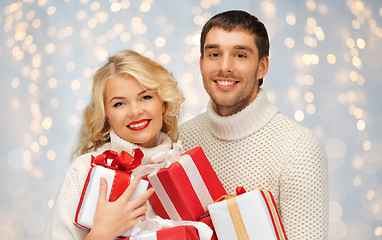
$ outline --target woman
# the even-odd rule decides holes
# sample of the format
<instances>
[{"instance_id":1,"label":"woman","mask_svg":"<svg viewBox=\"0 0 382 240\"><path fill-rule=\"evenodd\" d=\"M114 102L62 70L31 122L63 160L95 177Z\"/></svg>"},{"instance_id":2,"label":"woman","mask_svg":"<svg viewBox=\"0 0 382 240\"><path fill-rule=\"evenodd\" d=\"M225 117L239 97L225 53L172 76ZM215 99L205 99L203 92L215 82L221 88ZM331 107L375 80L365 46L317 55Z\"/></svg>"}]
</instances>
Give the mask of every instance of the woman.
<instances>
[{"instance_id":1,"label":"woman","mask_svg":"<svg viewBox=\"0 0 382 240\"><path fill-rule=\"evenodd\" d=\"M139 148L145 153L141 164L151 164L151 156L160 151L168 151L179 135L177 127L180 108L184 98L172 76L168 71L155 62L133 51L125 50L109 58L108 63L96 72L93 81L92 98L84 113L82 126L80 130L79 141L74 153L77 157L73 160L64 180L57 197L48 222L45 239L85 239L89 240L102 239L114 239L131 228L140 221L144 220L147 209L146 200L153 194L153 189L148 190L134 200L129 200L139 181L139 177L135 179L117 201L109 203L106 199L107 182L101 178L99 197L93 227L90 231L74 225L73 219L82 190L90 165L91 155L96 156L107 150L113 150L118 152L125 151L132 154L134 148Z\"/></svg>"}]
</instances>

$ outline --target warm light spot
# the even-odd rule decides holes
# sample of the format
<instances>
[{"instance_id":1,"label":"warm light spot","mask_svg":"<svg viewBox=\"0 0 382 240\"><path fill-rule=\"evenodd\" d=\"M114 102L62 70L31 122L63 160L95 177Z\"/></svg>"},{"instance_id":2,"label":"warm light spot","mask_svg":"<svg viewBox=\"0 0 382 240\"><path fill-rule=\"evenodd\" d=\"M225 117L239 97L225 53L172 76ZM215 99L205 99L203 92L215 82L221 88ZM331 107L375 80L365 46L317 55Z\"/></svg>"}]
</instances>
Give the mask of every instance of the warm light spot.
<instances>
[{"instance_id":1,"label":"warm light spot","mask_svg":"<svg viewBox=\"0 0 382 240\"><path fill-rule=\"evenodd\" d=\"M293 48L295 44L295 42L293 38L286 38L284 42L286 46L286 47L291 48Z\"/></svg>"},{"instance_id":2,"label":"warm light spot","mask_svg":"<svg viewBox=\"0 0 382 240\"><path fill-rule=\"evenodd\" d=\"M353 39L349 38L346 40L346 45L350 48L354 48L355 46L355 41Z\"/></svg>"},{"instance_id":3,"label":"warm light spot","mask_svg":"<svg viewBox=\"0 0 382 240\"><path fill-rule=\"evenodd\" d=\"M72 115L68 118L70 119L68 120L70 125L74 126L79 124L79 121L78 116L74 115Z\"/></svg>"},{"instance_id":4,"label":"warm light spot","mask_svg":"<svg viewBox=\"0 0 382 240\"><path fill-rule=\"evenodd\" d=\"M129 41L131 39L131 35L129 33L125 32L121 34L120 38L121 42L125 43Z\"/></svg>"},{"instance_id":5,"label":"warm light spot","mask_svg":"<svg viewBox=\"0 0 382 240\"><path fill-rule=\"evenodd\" d=\"M357 44L358 48L363 49L364 49L366 44L364 40L360 38L357 39Z\"/></svg>"},{"instance_id":6,"label":"warm light spot","mask_svg":"<svg viewBox=\"0 0 382 240\"><path fill-rule=\"evenodd\" d=\"M30 146L32 151L34 152L38 152L40 149L40 145L36 142L32 142L31 146Z\"/></svg>"},{"instance_id":7,"label":"warm light spot","mask_svg":"<svg viewBox=\"0 0 382 240\"><path fill-rule=\"evenodd\" d=\"M53 122L52 118L48 117L46 117L42 122L42 127L47 130L51 128L53 124Z\"/></svg>"},{"instance_id":8,"label":"warm light spot","mask_svg":"<svg viewBox=\"0 0 382 240\"><path fill-rule=\"evenodd\" d=\"M39 137L39 141L40 145L45 146L48 144L48 138L44 135L43 135Z\"/></svg>"},{"instance_id":9,"label":"warm light spot","mask_svg":"<svg viewBox=\"0 0 382 240\"><path fill-rule=\"evenodd\" d=\"M304 83L308 86L309 86L313 85L314 81L314 79L312 75L305 75L304 78Z\"/></svg>"},{"instance_id":10,"label":"warm light spot","mask_svg":"<svg viewBox=\"0 0 382 240\"><path fill-rule=\"evenodd\" d=\"M317 23L315 19L313 18L308 18L307 21L307 25L312 28L316 27Z\"/></svg>"},{"instance_id":11,"label":"warm light spot","mask_svg":"<svg viewBox=\"0 0 382 240\"><path fill-rule=\"evenodd\" d=\"M285 21L286 19L287 24L291 25L295 25L296 21L296 15L294 13L290 12L287 14Z\"/></svg>"},{"instance_id":12,"label":"warm light spot","mask_svg":"<svg viewBox=\"0 0 382 240\"><path fill-rule=\"evenodd\" d=\"M370 150L372 145L370 141L369 140L365 140L363 143L363 147L364 151L369 151Z\"/></svg>"},{"instance_id":13,"label":"warm light spot","mask_svg":"<svg viewBox=\"0 0 382 240\"><path fill-rule=\"evenodd\" d=\"M170 61L170 56L167 54L161 54L159 57L159 62L163 64L168 64Z\"/></svg>"},{"instance_id":14,"label":"warm light spot","mask_svg":"<svg viewBox=\"0 0 382 240\"><path fill-rule=\"evenodd\" d=\"M72 81L71 84L71 88L75 91L79 89L81 85L80 81L76 79Z\"/></svg>"},{"instance_id":15,"label":"warm light spot","mask_svg":"<svg viewBox=\"0 0 382 240\"><path fill-rule=\"evenodd\" d=\"M360 119L363 115L363 110L359 108L356 108L354 111L354 116L358 119Z\"/></svg>"},{"instance_id":16,"label":"warm light spot","mask_svg":"<svg viewBox=\"0 0 382 240\"><path fill-rule=\"evenodd\" d=\"M33 83L29 85L28 89L29 93L34 94L37 92L38 88L36 84L34 83Z\"/></svg>"},{"instance_id":17,"label":"warm light spot","mask_svg":"<svg viewBox=\"0 0 382 240\"><path fill-rule=\"evenodd\" d=\"M351 71L349 75L351 81L356 82L359 76L357 72L353 71Z\"/></svg>"},{"instance_id":18,"label":"warm light spot","mask_svg":"<svg viewBox=\"0 0 382 240\"><path fill-rule=\"evenodd\" d=\"M100 9L100 3L96 1L94 2L92 2L90 6L90 8L92 11L96 11Z\"/></svg>"},{"instance_id":19,"label":"warm light spot","mask_svg":"<svg viewBox=\"0 0 382 240\"><path fill-rule=\"evenodd\" d=\"M165 38L161 37L157 37L155 40L155 45L158 47L164 47L166 45L166 41Z\"/></svg>"},{"instance_id":20,"label":"warm light spot","mask_svg":"<svg viewBox=\"0 0 382 240\"><path fill-rule=\"evenodd\" d=\"M358 187L362 184L362 178L358 176L354 178L353 182L353 186Z\"/></svg>"},{"instance_id":21,"label":"warm light spot","mask_svg":"<svg viewBox=\"0 0 382 240\"><path fill-rule=\"evenodd\" d=\"M316 4L315 1L311 0L307 0L309 1L306 1L306 7L310 10L314 10L316 8Z\"/></svg>"},{"instance_id":22,"label":"warm light spot","mask_svg":"<svg viewBox=\"0 0 382 240\"><path fill-rule=\"evenodd\" d=\"M328 54L327 56L327 60L329 64L335 64L336 60L336 58L334 54Z\"/></svg>"},{"instance_id":23,"label":"warm light spot","mask_svg":"<svg viewBox=\"0 0 382 240\"><path fill-rule=\"evenodd\" d=\"M48 150L46 155L48 159L52 161L56 159L56 153L52 150Z\"/></svg>"},{"instance_id":24,"label":"warm light spot","mask_svg":"<svg viewBox=\"0 0 382 240\"><path fill-rule=\"evenodd\" d=\"M306 102L310 103L314 101L314 94L311 92L306 92L304 96Z\"/></svg>"},{"instance_id":25,"label":"warm light spot","mask_svg":"<svg viewBox=\"0 0 382 240\"><path fill-rule=\"evenodd\" d=\"M375 228L374 233L375 236L378 237L382 236L382 226L379 226ZM382 12L382 10L380 11ZM382 13L380 14L382 15Z\"/></svg>"},{"instance_id":26,"label":"warm light spot","mask_svg":"<svg viewBox=\"0 0 382 240\"><path fill-rule=\"evenodd\" d=\"M314 104L308 104L306 107L306 112L311 115L312 115L316 112L316 108Z\"/></svg>"},{"instance_id":27,"label":"warm light spot","mask_svg":"<svg viewBox=\"0 0 382 240\"><path fill-rule=\"evenodd\" d=\"M304 118L304 112L300 110L297 110L294 115L295 120L299 122L303 120Z\"/></svg>"},{"instance_id":28,"label":"warm light spot","mask_svg":"<svg viewBox=\"0 0 382 240\"><path fill-rule=\"evenodd\" d=\"M121 4L118 2L113 2L110 7L111 11L114 12L119 12L121 8Z\"/></svg>"},{"instance_id":29,"label":"warm light spot","mask_svg":"<svg viewBox=\"0 0 382 240\"><path fill-rule=\"evenodd\" d=\"M52 6L50 6L49 8L48 6L47 13L49 16L54 15L56 11L56 7Z\"/></svg>"},{"instance_id":30,"label":"warm light spot","mask_svg":"<svg viewBox=\"0 0 382 240\"><path fill-rule=\"evenodd\" d=\"M353 57L352 59L352 63L355 67L360 68L361 68L362 64L362 62L360 58L358 57Z\"/></svg>"},{"instance_id":31,"label":"warm light spot","mask_svg":"<svg viewBox=\"0 0 382 240\"><path fill-rule=\"evenodd\" d=\"M363 160L361 157L357 156L353 159L352 165L354 169L358 170L362 168L363 168L364 165Z\"/></svg>"},{"instance_id":32,"label":"warm light spot","mask_svg":"<svg viewBox=\"0 0 382 240\"><path fill-rule=\"evenodd\" d=\"M362 120L359 120L357 123L357 128L359 131L363 131L366 127L366 123Z\"/></svg>"},{"instance_id":33,"label":"warm light spot","mask_svg":"<svg viewBox=\"0 0 382 240\"><path fill-rule=\"evenodd\" d=\"M151 8L151 7L150 3L146 2L143 2L140 6L141 13L142 12L148 12Z\"/></svg>"}]
</instances>

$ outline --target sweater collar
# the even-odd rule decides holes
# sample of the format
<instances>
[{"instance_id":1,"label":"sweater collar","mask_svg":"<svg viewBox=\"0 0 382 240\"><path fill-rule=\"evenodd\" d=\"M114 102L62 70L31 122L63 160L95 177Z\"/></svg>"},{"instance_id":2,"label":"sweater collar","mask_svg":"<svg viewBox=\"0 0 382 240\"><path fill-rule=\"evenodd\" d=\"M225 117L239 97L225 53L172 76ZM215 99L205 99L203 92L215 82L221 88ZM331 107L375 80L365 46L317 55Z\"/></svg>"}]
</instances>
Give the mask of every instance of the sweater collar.
<instances>
[{"instance_id":1,"label":"sweater collar","mask_svg":"<svg viewBox=\"0 0 382 240\"><path fill-rule=\"evenodd\" d=\"M165 133L161 132L158 133L156 141L156 146L152 148L146 148L136 144L131 143L121 138L112 130L111 129L110 136L110 148L115 151L119 152L124 151L129 152L127 153L132 154L134 149L139 148L141 149L144 154L144 156L142 160L142 164L148 164L152 163L151 161L151 157L160 151L164 151L166 152L171 149L172 145L172 141L171 140Z\"/></svg>"},{"instance_id":2,"label":"sweater collar","mask_svg":"<svg viewBox=\"0 0 382 240\"><path fill-rule=\"evenodd\" d=\"M254 101L246 107L237 113L229 116L221 116L217 114L213 108L212 104L212 100L209 101L207 108L207 114L209 118L211 126L211 131L214 136L220 139L225 140L238 140L246 137L252 134L260 129L270 121L279 111L279 109L268 101L265 91L263 89L259 89L259 91Z\"/></svg>"}]
</instances>

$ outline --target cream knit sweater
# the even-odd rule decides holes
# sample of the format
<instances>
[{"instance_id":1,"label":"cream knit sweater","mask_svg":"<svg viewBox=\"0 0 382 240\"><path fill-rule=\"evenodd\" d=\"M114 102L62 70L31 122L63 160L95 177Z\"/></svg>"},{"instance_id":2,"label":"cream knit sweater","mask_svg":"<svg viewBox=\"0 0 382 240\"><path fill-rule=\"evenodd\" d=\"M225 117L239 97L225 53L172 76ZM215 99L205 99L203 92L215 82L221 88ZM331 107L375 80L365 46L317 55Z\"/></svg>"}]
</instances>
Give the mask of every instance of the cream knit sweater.
<instances>
[{"instance_id":1,"label":"cream knit sweater","mask_svg":"<svg viewBox=\"0 0 382 240\"><path fill-rule=\"evenodd\" d=\"M74 217L86 177L90 168L91 155L96 156L102 153L106 150L113 150L119 152L123 150L131 154L132 154L132 150L139 147L145 153L141 164L149 164L151 160L151 156L162 150L167 151L172 148L172 143L169 137L163 133L158 134L157 141L157 146L153 148L144 148L126 141L122 139L112 131L110 134L111 142L105 144L94 152L88 153L80 156L72 162L68 171L67 172L56 199L53 207L46 227L44 239L49 240L79 240L85 238L89 231L80 227L76 226L73 222Z\"/></svg>"},{"instance_id":2,"label":"cream knit sweater","mask_svg":"<svg viewBox=\"0 0 382 240\"><path fill-rule=\"evenodd\" d=\"M226 117L219 116L213 109L210 100L206 112L183 124L180 129L180 139L186 151L199 145L203 149L227 192L234 194L236 186L244 186L248 191L259 185L272 192L279 209L287 235L290 240L318 239L327 239L328 229L328 173L326 157L318 141L311 131L288 118L279 112L278 108L268 102L265 91L260 89L256 99L247 107L236 114Z\"/></svg>"}]
</instances>

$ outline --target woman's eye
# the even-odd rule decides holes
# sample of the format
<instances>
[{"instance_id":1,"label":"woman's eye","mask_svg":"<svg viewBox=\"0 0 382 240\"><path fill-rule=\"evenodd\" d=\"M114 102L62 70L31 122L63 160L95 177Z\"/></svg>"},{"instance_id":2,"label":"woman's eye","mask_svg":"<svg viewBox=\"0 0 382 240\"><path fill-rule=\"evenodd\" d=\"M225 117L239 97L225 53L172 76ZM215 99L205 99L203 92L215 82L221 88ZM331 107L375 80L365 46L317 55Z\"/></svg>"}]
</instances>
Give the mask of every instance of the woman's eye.
<instances>
[{"instance_id":1,"label":"woman's eye","mask_svg":"<svg viewBox=\"0 0 382 240\"><path fill-rule=\"evenodd\" d=\"M119 107L123 105L123 103L122 102L118 102L114 104L113 107Z\"/></svg>"},{"instance_id":2,"label":"woman's eye","mask_svg":"<svg viewBox=\"0 0 382 240\"><path fill-rule=\"evenodd\" d=\"M152 98L154 98L150 95L146 95L142 97L142 100L148 100Z\"/></svg>"}]
</instances>

